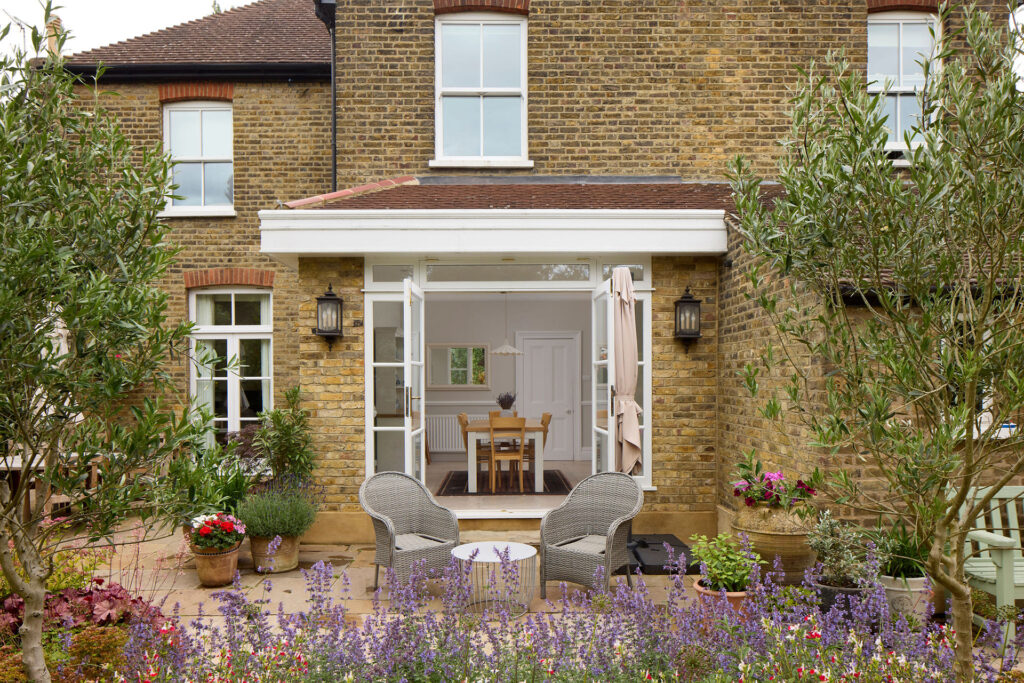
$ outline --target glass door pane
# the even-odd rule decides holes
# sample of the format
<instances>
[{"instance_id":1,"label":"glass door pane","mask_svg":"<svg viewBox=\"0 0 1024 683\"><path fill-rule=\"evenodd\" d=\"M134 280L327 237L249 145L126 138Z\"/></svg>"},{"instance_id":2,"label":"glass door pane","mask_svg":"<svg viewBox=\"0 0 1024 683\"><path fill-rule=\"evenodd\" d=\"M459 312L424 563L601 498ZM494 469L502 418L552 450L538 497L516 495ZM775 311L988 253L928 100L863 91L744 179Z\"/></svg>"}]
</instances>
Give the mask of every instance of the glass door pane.
<instances>
[{"instance_id":1,"label":"glass door pane","mask_svg":"<svg viewBox=\"0 0 1024 683\"><path fill-rule=\"evenodd\" d=\"M370 444L373 454L373 472L397 471L406 472L405 466L404 389L405 385L403 305L399 294L395 293L371 302L369 306L372 318L371 335L367 341L371 346L370 361L372 376L367 379L373 399L369 407L370 427L373 433Z\"/></svg>"},{"instance_id":2,"label":"glass door pane","mask_svg":"<svg viewBox=\"0 0 1024 683\"><path fill-rule=\"evenodd\" d=\"M615 424L613 405L614 351L614 342L612 310L611 279L603 281L592 293L592 383L592 469L594 473L610 471L614 460Z\"/></svg>"},{"instance_id":3,"label":"glass door pane","mask_svg":"<svg viewBox=\"0 0 1024 683\"><path fill-rule=\"evenodd\" d=\"M405 342L403 350L404 380L404 398L405 460L406 472L423 482L425 478L425 413L424 398L426 382L424 315L424 293L409 279L404 279L403 284L403 330Z\"/></svg>"}]
</instances>

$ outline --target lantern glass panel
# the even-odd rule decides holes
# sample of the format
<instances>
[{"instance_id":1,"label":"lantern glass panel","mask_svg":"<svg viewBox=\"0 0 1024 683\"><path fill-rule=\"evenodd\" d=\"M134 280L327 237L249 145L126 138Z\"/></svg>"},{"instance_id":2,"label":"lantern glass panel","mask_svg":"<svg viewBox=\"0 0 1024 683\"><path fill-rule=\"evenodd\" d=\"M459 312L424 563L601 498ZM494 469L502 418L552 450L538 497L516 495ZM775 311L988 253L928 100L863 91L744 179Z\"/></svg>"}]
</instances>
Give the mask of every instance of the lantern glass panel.
<instances>
[{"instance_id":1,"label":"lantern glass panel","mask_svg":"<svg viewBox=\"0 0 1024 683\"><path fill-rule=\"evenodd\" d=\"M321 333L337 333L340 329L341 300L333 297L321 297L318 301L317 314L318 312L318 328Z\"/></svg>"}]
</instances>

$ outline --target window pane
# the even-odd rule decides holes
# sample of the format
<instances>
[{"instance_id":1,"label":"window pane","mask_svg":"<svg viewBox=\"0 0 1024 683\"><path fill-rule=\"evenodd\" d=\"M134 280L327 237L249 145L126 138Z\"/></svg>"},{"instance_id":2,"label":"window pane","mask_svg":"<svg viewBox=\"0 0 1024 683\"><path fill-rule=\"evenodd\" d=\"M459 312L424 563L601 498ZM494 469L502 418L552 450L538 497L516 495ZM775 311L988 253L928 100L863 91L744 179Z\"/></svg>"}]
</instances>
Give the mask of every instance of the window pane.
<instances>
[{"instance_id":1,"label":"window pane","mask_svg":"<svg viewBox=\"0 0 1024 683\"><path fill-rule=\"evenodd\" d=\"M235 294L235 325L269 325L269 295L261 294Z\"/></svg>"},{"instance_id":2,"label":"window pane","mask_svg":"<svg viewBox=\"0 0 1024 683\"><path fill-rule=\"evenodd\" d=\"M191 206L200 205L202 200L201 193L201 163L178 163L174 165L172 182L179 187L172 192L182 198L173 200L173 204L177 206Z\"/></svg>"},{"instance_id":3,"label":"window pane","mask_svg":"<svg viewBox=\"0 0 1024 683\"><path fill-rule=\"evenodd\" d=\"M899 26L895 24L885 24L869 22L868 29L868 82L875 81L874 85L880 88L884 86L887 79L892 80L892 85L898 85L898 38Z\"/></svg>"},{"instance_id":4,"label":"window pane","mask_svg":"<svg viewBox=\"0 0 1024 683\"><path fill-rule=\"evenodd\" d=\"M614 268L620 266L624 266L629 268L631 274L631 278L634 282L643 280L644 274L644 266L639 264L604 264L602 267L602 279L611 279Z\"/></svg>"},{"instance_id":5,"label":"window pane","mask_svg":"<svg viewBox=\"0 0 1024 683\"><path fill-rule=\"evenodd\" d=\"M233 163L209 163L205 164L204 188L205 196L205 205L231 205L233 201Z\"/></svg>"},{"instance_id":6,"label":"window pane","mask_svg":"<svg viewBox=\"0 0 1024 683\"><path fill-rule=\"evenodd\" d=\"M443 135L443 154L448 157L463 156L480 156L480 98L474 97L443 97L442 101Z\"/></svg>"},{"instance_id":7,"label":"window pane","mask_svg":"<svg viewBox=\"0 0 1024 683\"><path fill-rule=\"evenodd\" d=\"M169 152L173 158L197 158L201 155L200 134L200 111L170 111L168 116L170 131L169 139L170 145Z\"/></svg>"},{"instance_id":8,"label":"window pane","mask_svg":"<svg viewBox=\"0 0 1024 683\"><path fill-rule=\"evenodd\" d=\"M644 337L643 333L644 327L644 301L638 299L635 303L635 317L637 341L638 361L644 361L644 346L643 341ZM637 396L641 395L637 390Z\"/></svg>"},{"instance_id":9,"label":"window pane","mask_svg":"<svg viewBox=\"0 0 1024 683\"><path fill-rule=\"evenodd\" d=\"M442 87L480 87L480 25L471 25L443 24L442 29Z\"/></svg>"},{"instance_id":10,"label":"window pane","mask_svg":"<svg viewBox=\"0 0 1024 683\"><path fill-rule=\"evenodd\" d=\"M195 300L196 304L195 321L198 325L231 325L231 294L197 294Z\"/></svg>"},{"instance_id":11,"label":"window pane","mask_svg":"<svg viewBox=\"0 0 1024 683\"><path fill-rule=\"evenodd\" d=\"M238 374L242 377L270 377L270 339L240 339L239 344L239 361Z\"/></svg>"},{"instance_id":12,"label":"window pane","mask_svg":"<svg viewBox=\"0 0 1024 683\"><path fill-rule=\"evenodd\" d=\"M232 155L232 112L228 110L212 110L202 112L202 153L204 158L213 158L230 159Z\"/></svg>"},{"instance_id":13,"label":"window pane","mask_svg":"<svg viewBox=\"0 0 1024 683\"><path fill-rule=\"evenodd\" d=\"M521 144L521 99L516 97L483 98L484 129L483 156L518 156L522 155Z\"/></svg>"},{"instance_id":14,"label":"window pane","mask_svg":"<svg viewBox=\"0 0 1024 683\"><path fill-rule=\"evenodd\" d=\"M375 362L402 362L404 353L403 336L403 318L402 303L389 301L385 302L378 301L373 303L374 347L373 357Z\"/></svg>"},{"instance_id":15,"label":"window pane","mask_svg":"<svg viewBox=\"0 0 1024 683\"><path fill-rule=\"evenodd\" d=\"M413 278L413 266L409 265L376 265L372 267L372 275L374 282L401 282L404 278Z\"/></svg>"},{"instance_id":16,"label":"window pane","mask_svg":"<svg viewBox=\"0 0 1024 683\"><path fill-rule=\"evenodd\" d=\"M918 63L924 60L930 55L932 48L932 40L928 24L904 23L902 29L902 87L920 87L924 85L924 75L922 66Z\"/></svg>"},{"instance_id":17,"label":"window pane","mask_svg":"<svg viewBox=\"0 0 1024 683\"><path fill-rule=\"evenodd\" d=\"M486 355L484 347L476 347L472 349L473 353L472 362L472 374L471 383L477 385L483 385L487 383L486 372Z\"/></svg>"},{"instance_id":18,"label":"window pane","mask_svg":"<svg viewBox=\"0 0 1024 683\"><path fill-rule=\"evenodd\" d=\"M227 384L227 380L215 380L213 392L213 413L215 417L227 417L228 413Z\"/></svg>"},{"instance_id":19,"label":"window pane","mask_svg":"<svg viewBox=\"0 0 1024 683\"><path fill-rule=\"evenodd\" d=\"M887 95L884 99L884 114L886 118L886 125L889 131L888 141L892 142L898 140L897 131L898 120L897 113L897 100L898 96L894 95Z\"/></svg>"},{"instance_id":20,"label":"window pane","mask_svg":"<svg viewBox=\"0 0 1024 683\"><path fill-rule=\"evenodd\" d=\"M452 369L459 369L466 370L468 367L468 351L466 347L450 348L450 365Z\"/></svg>"},{"instance_id":21,"label":"window pane","mask_svg":"<svg viewBox=\"0 0 1024 683\"><path fill-rule=\"evenodd\" d=\"M240 403L239 412L241 418L255 418L261 412L270 407L270 380L242 380L240 384Z\"/></svg>"},{"instance_id":22,"label":"window pane","mask_svg":"<svg viewBox=\"0 0 1024 683\"><path fill-rule=\"evenodd\" d=\"M401 420L404 415L404 374L402 368L388 367L376 367L374 371L374 406L377 419L376 424L380 426L403 426L401 421L396 423L382 420L389 418L397 418Z\"/></svg>"},{"instance_id":23,"label":"window pane","mask_svg":"<svg viewBox=\"0 0 1024 683\"><path fill-rule=\"evenodd\" d=\"M900 124L899 141L902 142L904 133L911 133L913 128L918 125L921 114L920 105L917 99L916 95L904 95L899 97L900 103Z\"/></svg>"},{"instance_id":24,"label":"window pane","mask_svg":"<svg viewBox=\"0 0 1024 683\"><path fill-rule=\"evenodd\" d=\"M429 379L431 384L443 386L446 382L448 370L448 360L447 353L448 349L444 347L428 347Z\"/></svg>"},{"instance_id":25,"label":"window pane","mask_svg":"<svg viewBox=\"0 0 1024 683\"><path fill-rule=\"evenodd\" d=\"M521 65L521 29L520 25L484 25L483 30L483 87L520 87Z\"/></svg>"},{"instance_id":26,"label":"window pane","mask_svg":"<svg viewBox=\"0 0 1024 683\"><path fill-rule=\"evenodd\" d=\"M467 371L464 369L461 370L453 369L451 370L450 383L453 385L463 385L467 384Z\"/></svg>"},{"instance_id":27,"label":"window pane","mask_svg":"<svg viewBox=\"0 0 1024 683\"><path fill-rule=\"evenodd\" d=\"M488 282L508 280L513 281L586 281L590 276L589 264L502 264L480 265L427 265L427 280L431 282L458 282L467 281Z\"/></svg>"}]
</instances>

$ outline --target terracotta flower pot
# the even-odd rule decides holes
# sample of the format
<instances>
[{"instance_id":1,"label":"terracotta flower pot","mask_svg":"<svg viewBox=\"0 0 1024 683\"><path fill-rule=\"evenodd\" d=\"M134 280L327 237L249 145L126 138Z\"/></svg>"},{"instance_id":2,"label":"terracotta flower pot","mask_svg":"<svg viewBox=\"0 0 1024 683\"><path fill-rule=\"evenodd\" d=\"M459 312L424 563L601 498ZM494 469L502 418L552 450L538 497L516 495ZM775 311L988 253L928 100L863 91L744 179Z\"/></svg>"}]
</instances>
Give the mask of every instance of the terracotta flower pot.
<instances>
[{"instance_id":1,"label":"terracotta flower pot","mask_svg":"<svg viewBox=\"0 0 1024 683\"><path fill-rule=\"evenodd\" d=\"M212 587L227 585L233 581L237 570L238 556L241 542L228 549L200 548L193 545L191 549L195 558L197 572L200 582L203 586Z\"/></svg>"},{"instance_id":2,"label":"terracotta flower pot","mask_svg":"<svg viewBox=\"0 0 1024 683\"><path fill-rule=\"evenodd\" d=\"M790 512L776 508L755 507L744 508L737 513L732 522L732 529L735 534L746 534L753 549L767 565L767 569L773 569L775 557L779 557L784 574L782 584L800 584L803 580L805 570L813 566L817 556L807 543L808 530L805 521Z\"/></svg>"},{"instance_id":3,"label":"terracotta flower pot","mask_svg":"<svg viewBox=\"0 0 1024 683\"><path fill-rule=\"evenodd\" d=\"M268 551L268 547L274 538L250 536L250 543L251 553L255 570L262 573L280 573L295 569L298 565L299 542L297 537L282 537L280 545L276 552L271 556Z\"/></svg>"},{"instance_id":4,"label":"terracotta flower pot","mask_svg":"<svg viewBox=\"0 0 1024 683\"><path fill-rule=\"evenodd\" d=\"M919 577L903 579L884 575L878 578L885 590L886 596L893 613L897 613L915 617L922 621L926 618L927 605L933 601L933 591L926 586L927 582L925 577Z\"/></svg>"},{"instance_id":5,"label":"terracotta flower pot","mask_svg":"<svg viewBox=\"0 0 1024 683\"><path fill-rule=\"evenodd\" d=\"M694 582L694 588L701 603L709 607L717 604L722 594L721 591L710 590L702 585L701 580ZM745 590L741 592L726 592L725 596L728 603L735 611L740 612L744 610L748 594Z\"/></svg>"}]
</instances>

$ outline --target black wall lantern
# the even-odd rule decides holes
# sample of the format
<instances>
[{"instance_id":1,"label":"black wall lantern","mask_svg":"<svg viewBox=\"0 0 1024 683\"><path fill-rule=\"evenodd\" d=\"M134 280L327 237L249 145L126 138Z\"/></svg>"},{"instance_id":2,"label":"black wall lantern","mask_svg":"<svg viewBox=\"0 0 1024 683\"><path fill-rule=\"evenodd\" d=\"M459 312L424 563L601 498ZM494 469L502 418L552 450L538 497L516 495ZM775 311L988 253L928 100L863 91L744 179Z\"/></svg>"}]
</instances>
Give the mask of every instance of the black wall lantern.
<instances>
[{"instance_id":1,"label":"black wall lantern","mask_svg":"<svg viewBox=\"0 0 1024 683\"><path fill-rule=\"evenodd\" d=\"M341 298L333 292L331 284L323 295L316 298L316 317L317 327L312 330L314 334L321 336L326 340L330 349L336 339L342 337L342 315L343 303Z\"/></svg>"},{"instance_id":2,"label":"black wall lantern","mask_svg":"<svg viewBox=\"0 0 1024 683\"><path fill-rule=\"evenodd\" d=\"M675 338L683 341L687 344L701 337L700 321L701 317L701 300L694 298L688 286L684 293L675 303Z\"/></svg>"}]
</instances>

